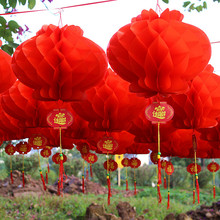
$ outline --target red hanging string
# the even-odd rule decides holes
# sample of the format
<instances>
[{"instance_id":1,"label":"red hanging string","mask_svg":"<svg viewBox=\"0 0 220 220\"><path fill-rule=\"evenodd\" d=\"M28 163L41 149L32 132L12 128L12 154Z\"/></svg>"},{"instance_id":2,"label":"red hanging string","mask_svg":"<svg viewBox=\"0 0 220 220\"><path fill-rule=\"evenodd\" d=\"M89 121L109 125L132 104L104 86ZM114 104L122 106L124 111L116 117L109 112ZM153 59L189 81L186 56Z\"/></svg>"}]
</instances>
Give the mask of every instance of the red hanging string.
<instances>
[{"instance_id":1,"label":"red hanging string","mask_svg":"<svg viewBox=\"0 0 220 220\"><path fill-rule=\"evenodd\" d=\"M11 182L11 184L13 184L13 180L12 169L10 172Z\"/></svg>"},{"instance_id":2,"label":"red hanging string","mask_svg":"<svg viewBox=\"0 0 220 220\"><path fill-rule=\"evenodd\" d=\"M60 196L60 184L58 179L58 188L57 195Z\"/></svg>"},{"instance_id":3,"label":"red hanging string","mask_svg":"<svg viewBox=\"0 0 220 220\"><path fill-rule=\"evenodd\" d=\"M63 161L63 155L61 152L60 156L60 160L59 173L60 188L61 193L62 192L63 186L63 172L64 174L63 170L64 172Z\"/></svg>"},{"instance_id":4,"label":"red hanging string","mask_svg":"<svg viewBox=\"0 0 220 220\"><path fill-rule=\"evenodd\" d=\"M193 204L195 204L195 190L193 190Z\"/></svg>"},{"instance_id":5,"label":"red hanging string","mask_svg":"<svg viewBox=\"0 0 220 220\"><path fill-rule=\"evenodd\" d=\"M82 175L82 192L85 193L85 188L84 175Z\"/></svg>"},{"instance_id":6,"label":"red hanging string","mask_svg":"<svg viewBox=\"0 0 220 220\"><path fill-rule=\"evenodd\" d=\"M215 184L213 187L213 198L215 198L216 194Z\"/></svg>"},{"instance_id":7,"label":"red hanging string","mask_svg":"<svg viewBox=\"0 0 220 220\"><path fill-rule=\"evenodd\" d=\"M48 184L48 172L46 170L46 184Z\"/></svg>"},{"instance_id":8,"label":"red hanging string","mask_svg":"<svg viewBox=\"0 0 220 220\"><path fill-rule=\"evenodd\" d=\"M107 179L108 193L108 205L110 205L111 189L111 184L109 174L107 174Z\"/></svg>"},{"instance_id":9,"label":"red hanging string","mask_svg":"<svg viewBox=\"0 0 220 220\"><path fill-rule=\"evenodd\" d=\"M198 205L200 202L200 196L199 193L200 195L199 189L198 176L198 174L196 174L196 187L197 195Z\"/></svg>"},{"instance_id":10,"label":"red hanging string","mask_svg":"<svg viewBox=\"0 0 220 220\"><path fill-rule=\"evenodd\" d=\"M162 198L160 190L160 186L161 185L157 184L157 188L158 198L158 203L160 204L162 202Z\"/></svg>"},{"instance_id":11,"label":"red hanging string","mask_svg":"<svg viewBox=\"0 0 220 220\"><path fill-rule=\"evenodd\" d=\"M90 175L92 179L93 177L92 164L90 164Z\"/></svg>"},{"instance_id":12,"label":"red hanging string","mask_svg":"<svg viewBox=\"0 0 220 220\"><path fill-rule=\"evenodd\" d=\"M164 177L164 189L167 189L166 177Z\"/></svg>"},{"instance_id":13,"label":"red hanging string","mask_svg":"<svg viewBox=\"0 0 220 220\"><path fill-rule=\"evenodd\" d=\"M25 182L24 173L24 169L22 172L22 175L23 187L25 186Z\"/></svg>"},{"instance_id":14,"label":"red hanging string","mask_svg":"<svg viewBox=\"0 0 220 220\"><path fill-rule=\"evenodd\" d=\"M41 170L40 169L40 174L43 185L45 191L46 191L46 187L43 175Z\"/></svg>"},{"instance_id":15,"label":"red hanging string","mask_svg":"<svg viewBox=\"0 0 220 220\"><path fill-rule=\"evenodd\" d=\"M86 173L86 181L89 181L89 172L87 168Z\"/></svg>"},{"instance_id":16,"label":"red hanging string","mask_svg":"<svg viewBox=\"0 0 220 220\"><path fill-rule=\"evenodd\" d=\"M161 177L161 162L159 152L158 154L158 184L162 184Z\"/></svg>"},{"instance_id":17,"label":"red hanging string","mask_svg":"<svg viewBox=\"0 0 220 220\"><path fill-rule=\"evenodd\" d=\"M126 191L128 191L129 190L128 185L128 180L126 178Z\"/></svg>"},{"instance_id":18,"label":"red hanging string","mask_svg":"<svg viewBox=\"0 0 220 220\"><path fill-rule=\"evenodd\" d=\"M168 195L167 208L168 210L170 207L170 194L168 190Z\"/></svg>"}]
</instances>

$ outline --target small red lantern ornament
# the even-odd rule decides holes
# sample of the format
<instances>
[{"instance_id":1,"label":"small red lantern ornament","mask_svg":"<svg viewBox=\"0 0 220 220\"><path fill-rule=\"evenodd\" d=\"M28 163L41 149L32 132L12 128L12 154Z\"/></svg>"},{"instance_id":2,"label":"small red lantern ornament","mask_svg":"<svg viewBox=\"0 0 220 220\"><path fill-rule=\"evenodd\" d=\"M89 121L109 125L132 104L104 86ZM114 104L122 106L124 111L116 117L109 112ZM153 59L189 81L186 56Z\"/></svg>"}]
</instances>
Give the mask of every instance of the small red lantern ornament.
<instances>
[{"instance_id":1,"label":"small red lantern ornament","mask_svg":"<svg viewBox=\"0 0 220 220\"><path fill-rule=\"evenodd\" d=\"M13 180L12 169L12 161L11 156L14 155L15 151L16 153L16 147L14 145L10 144L9 144L5 147L5 151L10 157L10 172L11 184L13 184Z\"/></svg>"},{"instance_id":2,"label":"small red lantern ornament","mask_svg":"<svg viewBox=\"0 0 220 220\"><path fill-rule=\"evenodd\" d=\"M46 147L42 149L40 153L42 157L47 158L48 158L47 166L46 177L46 182L48 185L48 174L50 171L49 162L49 158L52 153L51 151L51 147L49 146L44 146Z\"/></svg>"},{"instance_id":3,"label":"small red lantern ornament","mask_svg":"<svg viewBox=\"0 0 220 220\"><path fill-rule=\"evenodd\" d=\"M130 159L128 158L123 158L121 162L121 163L125 168L126 166L126 191L128 191L129 190L128 185L127 173L127 169L130 165Z\"/></svg>"},{"instance_id":4,"label":"small red lantern ornament","mask_svg":"<svg viewBox=\"0 0 220 220\"><path fill-rule=\"evenodd\" d=\"M60 153L57 153L52 156L52 161L56 164L60 164ZM64 153L63 155L63 162L64 164L67 160L67 157Z\"/></svg>"},{"instance_id":5,"label":"small red lantern ornament","mask_svg":"<svg viewBox=\"0 0 220 220\"><path fill-rule=\"evenodd\" d=\"M166 175L165 172L166 174L165 169L166 165L168 161L166 160L161 160L161 167L164 171L164 189L168 188L167 187L166 179Z\"/></svg>"},{"instance_id":6,"label":"small red lantern ornament","mask_svg":"<svg viewBox=\"0 0 220 220\"><path fill-rule=\"evenodd\" d=\"M89 144L85 141L81 141L77 143L77 150L79 150L82 156L83 157L89 153L90 149L90 148Z\"/></svg>"},{"instance_id":7,"label":"small red lantern ornament","mask_svg":"<svg viewBox=\"0 0 220 220\"><path fill-rule=\"evenodd\" d=\"M169 209L170 205L170 177L174 171L174 167L172 163L169 161L166 163L165 170L166 174L167 172L168 178L168 196L167 209Z\"/></svg>"},{"instance_id":8,"label":"small red lantern ornament","mask_svg":"<svg viewBox=\"0 0 220 220\"><path fill-rule=\"evenodd\" d=\"M30 146L33 146L31 147L35 150L37 150L41 149L46 145L47 141L46 137L42 136L44 135L39 134L35 134L30 137L28 142Z\"/></svg>"},{"instance_id":9,"label":"small red lantern ornament","mask_svg":"<svg viewBox=\"0 0 220 220\"><path fill-rule=\"evenodd\" d=\"M151 160L153 164L158 164L158 154L155 152L151 152L150 157Z\"/></svg>"},{"instance_id":10,"label":"small red lantern ornament","mask_svg":"<svg viewBox=\"0 0 220 220\"><path fill-rule=\"evenodd\" d=\"M105 136L97 143L97 146L102 153L109 154L111 154L118 149L118 144L116 140L113 137Z\"/></svg>"},{"instance_id":11,"label":"small red lantern ornament","mask_svg":"<svg viewBox=\"0 0 220 220\"><path fill-rule=\"evenodd\" d=\"M16 145L16 150L20 153L18 154L22 154L23 160L22 176L23 183L23 187L25 186L24 173L24 154L26 154L31 151L31 146L26 142L21 142Z\"/></svg>"},{"instance_id":12,"label":"small red lantern ornament","mask_svg":"<svg viewBox=\"0 0 220 220\"><path fill-rule=\"evenodd\" d=\"M98 158L96 154L92 153L88 153L85 157L85 159L90 165L90 174L91 178L93 178L92 165L93 164L96 162L97 162Z\"/></svg>"},{"instance_id":13,"label":"small red lantern ornament","mask_svg":"<svg viewBox=\"0 0 220 220\"><path fill-rule=\"evenodd\" d=\"M157 154L158 162L158 182L159 186L162 182L161 179L161 167L160 154L161 156L160 147L160 123L165 123L172 119L174 112L173 108L165 102L160 102L158 103L153 103L146 108L145 113L146 118L153 123L157 123L158 125L158 156Z\"/></svg>"},{"instance_id":14,"label":"small red lantern ornament","mask_svg":"<svg viewBox=\"0 0 220 220\"><path fill-rule=\"evenodd\" d=\"M136 184L136 180L135 169L139 167L141 165L141 161L137 158L131 158L130 161L130 167L133 168L134 168L134 195L137 195Z\"/></svg>"},{"instance_id":15,"label":"small red lantern ornament","mask_svg":"<svg viewBox=\"0 0 220 220\"><path fill-rule=\"evenodd\" d=\"M219 164L213 161L207 165L207 169L211 172L213 173L213 197L214 199L216 195L215 184L215 172L217 172L220 168Z\"/></svg>"}]
</instances>

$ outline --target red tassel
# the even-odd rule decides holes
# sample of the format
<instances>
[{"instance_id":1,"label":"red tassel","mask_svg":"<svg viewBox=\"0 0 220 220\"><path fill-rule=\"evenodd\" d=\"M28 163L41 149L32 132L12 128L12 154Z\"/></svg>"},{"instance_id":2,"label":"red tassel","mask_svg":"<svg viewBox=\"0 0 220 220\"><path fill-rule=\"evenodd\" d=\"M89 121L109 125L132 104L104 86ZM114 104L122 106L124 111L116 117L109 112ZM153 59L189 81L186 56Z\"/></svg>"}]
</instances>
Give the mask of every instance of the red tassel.
<instances>
[{"instance_id":1,"label":"red tassel","mask_svg":"<svg viewBox=\"0 0 220 220\"><path fill-rule=\"evenodd\" d=\"M198 176L198 173L196 176L196 187L197 195L198 205L200 203L199 190Z\"/></svg>"},{"instance_id":2,"label":"red tassel","mask_svg":"<svg viewBox=\"0 0 220 220\"><path fill-rule=\"evenodd\" d=\"M91 163L90 165L90 174L91 178L93 178L92 165Z\"/></svg>"},{"instance_id":3,"label":"red tassel","mask_svg":"<svg viewBox=\"0 0 220 220\"><path fill-rule=\"evenodd\" d=\"M60 184L58 179L58 188L57 195L60 196Z\"/></svg>"},{"instance_id":4,"label":"red tassel","mask_svg":"<svg viewBox=\"0 0 220 220\"><path fill-rule=\"evenodd\" d=\"M195 204L195 190L193 190L193 204Z\"/></svg>"},{"instance_id":5,"label":"red tassel","mask_svg":"<svg viewBox=\"0 0 220 220\"><path fill-rule=\"evenodd\" d=\"M137 195L136 184L136 180L134 180L134 195Z\"/></svg>"},{"instance_id":6,"label":"red tassel","mask_svg":"<svg viewBox=\"0 0 220 220\"><path fill-rule=\"evenodd\" d=\"M42 172L41 170L40 172L41 178L43 185L45 191L46 191L46 187L44 179Z\"/></svg>"},{"instance_id":7,"label":"red tassel","mask_svg":"<svg viewBox=\"0 0 220 220\"><path fill-rule=\"evenodd\" d=\"M23 187L25 186L24 171L22 171L22 175Z\"/></svg>"},{"instance_id":8,"label":"red tassel","mask_svg":"<svg viewBox=\"0 0 220 220\"><path fill-rule=\"evenodd\" d=\"M48 173L50 173L50 171L49 162L47 165Z\"/></svg>"},{"instance_id":9,"label":"red tassel","mask_svg":"<svg viewBox=\"0 0 220 220\"><path fill-rule=\"evenodd\" d=\"M167 209L171 208L170 207L170 193L168 191L168 198L167 205Z\"/></svg>"},{"instance_id":10,"label":"red tassel","mask_svg":"<svg viewBox=\"0 0 220 220\"><path fill-rule=\"evenodd\" d=\"M46 170L46 184L48 184L48 172Z\"/></svg>"},{"instance_id":11,"label":"red tassel","mask_svg":"<svg viewBox=\"0 0 220 220\"><path fill-rule=\"evenodd\" d=\"M158 155L159 159L158 157L158 184L162 184L161 177L161 161L159 156L161 155Z\"/></svg>"},{"instance_id":12,"label":"red tassel","mask_svg":"<svg viewBox=\"0 0 220 220\"><path fill-rule=\"evenodd\" d=\"M10 172L11 182L11 184L13 184L13 180L12 169Z\"/></svg>"},{"instance_id":13,"label":"red tassel","mask_svg":"<svg viewBox=\"0 0 220 220\"><path fill-rule=\"evenodd\" d=\"M128 180L126 178L126 191L128 191L129 190L128 185Z\"/></svg>"},{"instance_id":14,"label":"red tassel","mask_svg":"<svg viewBox=\"0 0 220 220\"><path fill-rule=\"evenodd\" d=\"M63 181L63 175L65 175L66 176L64 171L63 162L63 154L60 154L60 161L59 174L59 178L60 184L59 182L60 186L60 192L62 196L63 183L64 179Z\"/></svg>"},{"instance_id":15,"label":"red tassel","mask_svg":"<svg viewBox=\"0 0 220 220\"><path fill-rule=\"evenodd\" d=\"M108 192L108 205L110 205L111 191L111 184L109 176L109 174L107 174L107 178Z\"/></svg>"},{"instance_id":16,"label":"red tassel","mask_svg":"<svg viewBox=\"0 0 220 220\"><path fill-rule=\"evenodd\" d=\"M160 186L161 185L157 184L157 188L158 196L158 203L161 203L162 202L162 198L160 190Z\"/></svg>"},{"instance_id":17,"label":"red tassel","mask_svg":"<svg viewBox=\"0 0 220 220\"><path fill-rule=\"evenodd\" d=\"M85 193L85 186L84 179L84 175L82 175L82 192Z\"/></svg>"},{"instance_id":18,"label":"red tassel","mask_svg":"<svg viewBox=\"0 0 220 220\"><path fill-rule=\"evenodd\" d=\"M215 198L216 194L215 186L213 186L213 198Z\"/></svg>"},{"instance_id":19,"label":"red tassel","mask_svg":"<svg viewBox=\"0 0 220 220\"><path fill-rule=\"evenodd\" d=\"M89 172L87 168L86 173L86 181L89 181Z\"/></svg>"},{"instance_id":20,"label":"red tassel","mask_svg":"<svg viewBox=\"0 0 220 220\"><path fill-rule=\"evenodd\" d=\"M164 177L164 189L167 189L167 186L166 177Z\"/></svg>"}]
</instances>

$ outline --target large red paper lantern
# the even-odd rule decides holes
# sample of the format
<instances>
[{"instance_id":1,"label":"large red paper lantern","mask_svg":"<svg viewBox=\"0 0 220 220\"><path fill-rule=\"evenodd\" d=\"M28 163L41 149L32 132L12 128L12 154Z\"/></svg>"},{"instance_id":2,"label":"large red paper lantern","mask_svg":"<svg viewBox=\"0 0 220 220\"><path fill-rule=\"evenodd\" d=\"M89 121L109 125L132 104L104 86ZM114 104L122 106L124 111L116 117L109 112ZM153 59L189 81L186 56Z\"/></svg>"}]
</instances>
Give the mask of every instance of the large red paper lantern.
<instances>
[{"instance_id":1,"label":"large red paper lantern","mask_svg":"<svg viewBox=\"0 0 220 220\"><path fill-rule=\"evenodd\" d=\"M158 93L163 94L182 93L188 89L188 81L192 79L206 67L211 55L211 48L209 40L203 31L196 27L182 22L183 16L180 12L173 10L174 11L165 10L159 17L152 9L148 11L144 9L138 17L133 19L132 22L119 29L119 31L114 34L109 43L107 54L109 59L109 63L116 73L120 75L124 79L131 83L130 90L133 92L143 94L147 97L155 96Z\"/></svg>"},{"instance_id":2,"label":"large red paper lantern","mask_svg":"<svg viewBox=\"0 0 220 220\"><path fill-rule=\"evenodd\" d=\"M104 51L96 44L83 36L83 32L80 27L72 25L60 28L53 25L45 25L40 29L35 36L21 44L16 50L13 56L12 65L13 70L21 82L34 89L34 97L39 100L55 100L72 101L81 99L84 95L84 91L98 83L102 78L107 68L107 59Z\"/></svg>"}]
</instances>

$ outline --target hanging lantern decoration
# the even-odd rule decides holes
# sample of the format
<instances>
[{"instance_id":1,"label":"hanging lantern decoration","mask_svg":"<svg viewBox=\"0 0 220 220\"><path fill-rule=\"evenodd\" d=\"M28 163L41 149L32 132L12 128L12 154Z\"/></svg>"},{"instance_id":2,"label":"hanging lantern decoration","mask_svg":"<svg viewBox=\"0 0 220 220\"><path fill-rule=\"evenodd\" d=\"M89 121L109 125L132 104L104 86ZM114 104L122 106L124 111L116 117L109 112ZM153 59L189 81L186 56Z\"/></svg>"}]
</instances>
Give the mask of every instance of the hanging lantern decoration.
<instances>
[{"instance_id":1,"label":"hanging lantern decoration","mask_svg":"<svg viewBox=\"0 0 220 220\"><path fill-rule=\"evenodd\" d=\"M216 195L215 184L215 174L220 168L219 164L213 161L207 165L207 169L211 172L213 173L213 197L214 199Z\"/></svg>"},{"instance_id":2,"label":"hanging lantern decoration","mask_svg":"<svg viewBox=\"0 0 220 220\"><path fill-rule=\"evenodd\" d=\"M13 184L13 180L12 169L12 161L11 156L14 155L15 151L16 153L16 147L14 145L10 144L9 144L5 147L5 151L10 157L10 172L11 184Z\"/></svg>"},{"instance_id":3,"label":"hanging lantern decoration","mask_svg":"<svg viewBox=\"0 0 220 220\"><path fill-rule=\"evenodd\" d=\"M154 152L151 152L150 157L152 163L154 164L158 164L158 153Z\"/></svg>"},{"instance_id":4,"label":"hanging lantern decoration","mask_svg":"<svg viewBox=\"0 0 220 220\"><path fill-rule=\"evenodd\" d=\"M122 159L121 163L126 169L126 191L128 191L129 190L128 185L127 173L127 169L130 165L130 159L125 157L125 158Z\"/></svg>"},{"instance_id":5,"label":"hanging lantern decoration","mask_svg":"<svg viewBox=\"0 0 220 220\"><path fill-rule=\"evenodd\" d=\"M26 142L22 142L24 141L20 142L16 145L16 149L18 153L19 151L19 154L22 154L23 163L22 170L22 175L23 187L25 186L24 173L24 154L26 154L31 151L31 146Z\"/></svg>"},{"instance_id":6,"label":"hanging lantern decoration","mask_svg":"<svg viewBox=\"0 0 220 220\"><path fill-rule=\"evenodd\" d=\"M40 153L42 157L47 158L48 158L47 166L46 177L46 182L48 185L48 175L50 171L49 162L49 158L52 153L51 150L52 149L48 146L44 146L46 147L42 149Z\"/></svg>"},{"instance_id":7,"label":"hanging lantern decoration","mask_svg":"<svg viewBox=\"0 0 220 220\"><path fill-rule=\"evenodd\" d=\"M196 163L192 163L188 165L187 168L187 172L189 172L192 176L193 174L193 204L195 204L195 187L196 189L195 184L195 180L196 174L200 173L201 171L201 166Z\"/></svg>"},{"instance_id":8,"label":"hanging lantern decoration","mask_svg":"<svg viewBox=\"0 0 220 220\"><path fill-rule=\"evenodd\" d=\"M12 59L12 68L15 74L22 83L34 89L33 97L37 99L43 101L59 100L68 101L74 101L82 99L86 90L99 82L105 74L107 67L107 59L104 50L96 44L83 36L83 32L80 27L72 25L70 26L67 25L61 28L51 24L49 25L45 25L39 30L35 36L19 45L16 49Z\"/></svg>"},{"instance_id":9,"label":"hanging lantern decoration","mask_svg":"<svg viewBox=\"0 0 220 220\"><path fill-rule=\"evenodd\" d=\"M11 65L11 61L12 59L10 55L4 51L0 49L0 58L1 62L0 69L1 74L0 77L0 93L2 93L11 87L16 80L16 77L13 72ZM0 48L2 45L2 41L0 41Z\"/></svg>"},{"instance_id":10,"label":"hanging lantern decoration","mask_svg":"<svg viewBox=\"0 0 220 220\"><path fill-rule=\"evenodd\" d=\"M70 126L73 122L73 117L71 113L65 109L54 109L53 111L48 114L47 119L48 125L54 128L55 129L59 129L60 148L60 155L59 153L60 158L59 163L60 163L59 172L59 181L60 191L62 195L63 183L63 173L65 174L63 166L64 158L62 151L62 129L65 129Z\"/></svg>"},{"instance_id":11,"label":"hanging lantern decoration","mask_svg":"<svg viewBox=\"0 0 220 220\"><path fill-rule=\"evenodd\" d=\"M166 175L165 172L166 174L165 169L166 165L168 161L164 159L165 160L161 160L161 167L164 171L164 189L168 188L167 187L166 179Z\"/></svg>"},{"instance_id":12,"label":"hanging lantern decoration","mask_svg":"<svg viewBox=\"0 0 220 220\"><path fill-rule=\"evenodd\" d=\"M130 91L149 97L159 94L163 95L177 93L184 93L189 87L188 81L191 80L205 68L208 63L211 56L211 47L209 39L203 31L196 27L182 22L183 16L179 11L166 9L160 16L151 9L149 11L145 10L128 24L118 30L112 37L109 43L107 53L110 65L115 72L121 77L130 83Z\"/></svg>"},{"instance_id":13,"label":"hanging lantern decoration","mask_svg":"<svg viewBox=\"0 0 220 220\"><path fill-rule=\"evenodd\" d=\"M56 164L60 164L60 159L61 161L60 157L60 154L59 153L55 153L52 157L52 161ZM63 155L63 162L64 164L67 160L67 156L64 154Z\"/></svg>"},{"instance_id":14,"label":"hanging lantern decoration","mask_svg":"<svg viewBox=\"0 0 220 220\"><path fill-rule=\"evenodd\" d=\"M170 177L174 171L174 167L172 163L169 161L166 163L165 170L166 174L167 172L168 178L168 196L167 209L169 209L170 205Z\"/></svg>"},{"instance_id":15,"label":"hanging lantern decoration","mask_svg":"<svg viewBox=\"0 0 220 220\"><path fill-rule=\"evenodd\" d=\"M130 167L134 169L134 195L137 195L136 184L136 180L135 169L139 167L141 165L141 161L137 158L133 157L135 158L131 158L130 161Z\"/></svg>"},{"instance_id":16,"label":"hanging lantern decoration","mask_svg":"<svg viewBox=\"0 0 220 220\"><path fill-rule=\"evenodd\" d=\"M111 154L119 148L117 147L119 147L117 142L113 137L105 136L97 143L97 146L101 152L108 155L109 154Z\"/></svg>"},{"instance_id":17,"label":"hanging lantern decoration","mask_svg":"<svg viewBox=\"0 0 220 220\"><path fill-rule=\"evenodd\" d=\"M111 172L115 171L118 167L117 161L116 163L115 160L111 159L107 159L107 161L105 161L103 165L104 167L107 171L107 177L108 193L108 205L110 205L111 189L110 173Z\"/></svg>"},{"instance_id":18,"label":"hanging lantern decoration","mask_svg":"<svg viewBox=\"0 0 220 220\"><path fill-rule=\"evenodd\" d=\"M92 153L88 153L85 158L85 159L90 165L90 174L91 178L93 178L92 165L93 164L96 162L97 162L98 158L96 154Z\"/></svg>"}]
</instances>

